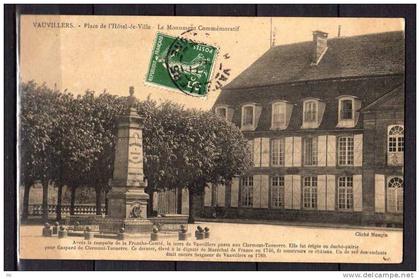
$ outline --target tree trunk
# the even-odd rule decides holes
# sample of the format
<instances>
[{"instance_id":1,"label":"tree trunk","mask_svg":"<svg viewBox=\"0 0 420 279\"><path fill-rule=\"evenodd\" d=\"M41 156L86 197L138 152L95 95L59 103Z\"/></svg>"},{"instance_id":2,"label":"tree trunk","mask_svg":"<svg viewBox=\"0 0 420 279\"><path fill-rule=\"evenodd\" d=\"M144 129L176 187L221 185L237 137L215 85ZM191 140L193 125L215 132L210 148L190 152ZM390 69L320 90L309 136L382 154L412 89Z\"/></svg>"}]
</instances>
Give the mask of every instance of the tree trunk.
<instances>
[{"instance_id":1,"label":"tree trunk","mask_svg":"<svg viewBox=\"0 0 420 279\"><path fill-rule=\"evenodd\" d=\"M194 195L192 190L190 188L189 190L189 216L188 223L193 224L194 224L195 220L194 221L193 210L193 203Z\"/></svg>"},{"instance_id":2,"label":"tree trunk","mask_svg":"<svg viewBox=\"0 0 420 279\"><path fill-rule=\"evenodd\" d=\"M108 198L108 192L106 192L105 195L105 214L108 215L109 214L108 209L108 201L109 203Z\"/></svg>"},{"instance_id":3,"label":"tree trunk","mask_svg":"<svg viewBox=\"0 0 420 279\"><path fill-rule=\"evenodd\" d=\"M44 181L46 180L42 181L43 192L42 199L42 219L44 223L47 222L48 222L48 187L49 185L48 181Z\"/></svg>"},{"instance_id":4,"label":"tree trunk","mask_svg":"<svg viewBox=\"0 0 420 279\"><path fill-rule=\"evenodd\" d=\"M77 187L72 187L71 190L71 198L70 211L70 215L74 215L75 204L76 188Z\"/></svg>"},{"instance_id":5,"label":"tree trunk","mask_svg":"<svg viewBox=\"0 0 420 279\"><path fill-rule=\"evenodd\" d=\"M26 221L28 219L29 213L29 201L30 187L31 187L30 183L28 183L24 185L23 205L22 212L22 221Z\"/></svg>"},{"instance_id":6,"label":"tree trunk","mask_svg":"<svg viewBox=\"0 0 420 279\"><path fill-rule=\"evenodd\" d=\"M62 192L63 186L60 182L60 184L58 184L57 198L56 211L56 220L59 221L62 219L61 211L62 205Z\"/></svg>"},{"instance_id":7,"label":"tree trunk","mask_svg":"<svg viewBox=\"0 0 420 279\"><path fill-rule=\"evenodd\" d=\"M96 215L100 215L102 214L101 209L102 203L101 199L102 195L100 194L102 194L101 187L95 187L96 199Z\"/></svg>"},{"instance_id":8,"label":"tree trunk","mask_svg":"<svg viewBox=\"0 0 420 279\"><path fill-rule=\"evenodd\" d=\"M177 188L176 191L176 196L177 200L176 205L177 203L177 209L176 213L178 214L182 214L182 196L183 188Z\"/></svg>"}]
</instances>

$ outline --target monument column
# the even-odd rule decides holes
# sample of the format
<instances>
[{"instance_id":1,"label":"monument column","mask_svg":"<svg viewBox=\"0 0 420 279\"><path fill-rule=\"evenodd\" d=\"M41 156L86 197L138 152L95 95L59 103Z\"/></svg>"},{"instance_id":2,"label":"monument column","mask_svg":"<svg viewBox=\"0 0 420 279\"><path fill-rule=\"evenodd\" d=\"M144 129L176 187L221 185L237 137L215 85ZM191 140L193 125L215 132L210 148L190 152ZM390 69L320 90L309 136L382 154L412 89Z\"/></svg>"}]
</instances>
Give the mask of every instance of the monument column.
<instances>
[{"instance_id":1,"label":"monument column","mask_svg":"<svg viewBox=\"0 0 420 279\"><path fill-rule=\"evenodd\" d=\"M108 225L112 225L112 231L118 230L123 226L126 232L141 232L150 231L151 227L151 223L147 218L147 205L149 196L144 190L147 185L144 180L143 165L143 140L142 133L143 125L142 120L137 112L136 105L136 99L134 96L134 88L130 87L130 95L128 98L128 108L124 115L118 118L118 138L116 146L113 176L111 184L111 190L108 197L109 203L107 220Z\"/></svg>"}]
</instances>

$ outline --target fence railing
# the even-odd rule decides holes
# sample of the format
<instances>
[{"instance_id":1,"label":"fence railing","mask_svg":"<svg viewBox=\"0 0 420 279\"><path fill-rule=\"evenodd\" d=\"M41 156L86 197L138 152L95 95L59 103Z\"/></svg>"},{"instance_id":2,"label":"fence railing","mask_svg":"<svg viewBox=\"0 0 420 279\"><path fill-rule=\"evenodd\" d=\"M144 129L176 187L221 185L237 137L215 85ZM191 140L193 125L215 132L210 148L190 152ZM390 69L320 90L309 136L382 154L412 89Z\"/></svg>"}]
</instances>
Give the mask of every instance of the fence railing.
<instances>
[{"instance_id":1,"label":"fence railing","mask_svg":"<svg viewBox=\"0 0 420 279\"><path fill-rule=\"evenodd\" d=\"M81 215L89 215L96 214L96 205L94 204L78 204L74 206L74 214ZM30 216L41 216L43 212L42 204L31 204L29 205L28 206L28 212ZM64 205L61 205L61 214L64 215L70 215L70 205L66 204L62 204ZM56 205L48 205L48 213L51 214L56 214ZM104 203L101 208L101 213L105 214L106 213L106 209Z\"/></svg>"}]
</instances>

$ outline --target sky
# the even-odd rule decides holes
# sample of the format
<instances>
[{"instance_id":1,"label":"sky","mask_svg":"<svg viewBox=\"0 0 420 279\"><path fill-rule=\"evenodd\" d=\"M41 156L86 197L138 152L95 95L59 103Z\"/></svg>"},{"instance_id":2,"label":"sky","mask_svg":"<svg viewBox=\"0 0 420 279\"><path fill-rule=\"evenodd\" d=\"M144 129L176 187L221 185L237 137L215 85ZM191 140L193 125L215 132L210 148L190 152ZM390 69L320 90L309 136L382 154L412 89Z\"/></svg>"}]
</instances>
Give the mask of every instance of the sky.
<instances>
[{"instance_id":1,"label":"sky","mask_svg":"<svg viewBox=\"0 0 420 279\"><path fill-rule=\"evenodd\" d=\"M21 81L33 80L61 90L67 90L75 94L82 94L88 89L99 93L105 90L111 94L128 95L129 86L134 86L137 98L141 100L149 97L158 101L169 100L182 104L187 108L210 109L220 93L220 90L210 91L206 97L194 97L178 92L145 83L156 37L157 32L177 36L183 32L182 28L197 27L216 27L231 28L231 31L209 31L197 30L197 40L217 47L219 52L214 66L213 75L214 77L221 62L224 68L231 69L228 83L268 50L273 45L281 45L312 40L312 31L319 30L329 33L328 38L337 37L339 25L341 30L340 36L345 37L373 33L404 30L404 19L380 18L295 18L195 17L117 16L65 16L23 15L20 24L20 34L19 73ZM136 29L110 28L111 24L142 26ZM108 28L100 28L101 24Z\"/></svg>"}]
</instances>

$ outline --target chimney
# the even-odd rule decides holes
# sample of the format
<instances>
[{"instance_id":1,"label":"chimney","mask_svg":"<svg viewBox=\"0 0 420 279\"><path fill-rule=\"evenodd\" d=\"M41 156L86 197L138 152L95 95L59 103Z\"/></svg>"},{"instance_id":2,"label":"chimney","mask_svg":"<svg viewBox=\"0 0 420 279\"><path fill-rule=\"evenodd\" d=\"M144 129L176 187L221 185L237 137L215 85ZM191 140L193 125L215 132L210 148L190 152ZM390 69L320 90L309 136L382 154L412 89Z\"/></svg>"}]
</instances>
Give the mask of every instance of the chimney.
<instances>
[{"instance_id":1,"label":"chimney","mask_svg":"<svg viewBox=\"0 0 420 279\"><path fill-rule=\"evenodd\" d=\"M311 65L318 65L328 48L327 43L328 33L320 31L313 31L313 48L312 61Z\"/></svg>"}]
</instances>

